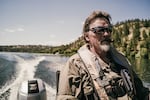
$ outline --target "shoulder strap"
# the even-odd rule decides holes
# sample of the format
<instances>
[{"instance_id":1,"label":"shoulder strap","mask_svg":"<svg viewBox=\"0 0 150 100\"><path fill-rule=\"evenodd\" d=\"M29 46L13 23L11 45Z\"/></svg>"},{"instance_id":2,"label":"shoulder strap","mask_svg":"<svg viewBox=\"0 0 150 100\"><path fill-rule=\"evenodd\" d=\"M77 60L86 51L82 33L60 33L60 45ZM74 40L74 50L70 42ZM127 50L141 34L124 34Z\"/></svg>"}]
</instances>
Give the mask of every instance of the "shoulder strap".
<instances>
[{"instance_id":1,"label":"shoulder strap","mask_svg":"<svg viewBox=\"0 0 150 100\"><path fill-rule=\"evenodd\" d=\"M96 89L95 82L93 81L96 81L100 87L101 85L102 87L103 89L104 84L105 84L109 81L104 80L100 80L100 78L98 77L100 77L98 72L96 70L95 66L93 65L95 65L93 61L91 60L93 60L91 56L90 55L91 52L87 49L81 48L78 50L78 53L84 64L86 69L90 76L92 80L92 83L94 87L96 93L98 94L99 98L101 98L101 90L100 89ZM104 89L103 93L104 91L105 97L107 95L105 91ZM107 99L104 100L107 100L108 98L108 95L107 97Z\"/></svg>"},{"instance_id":2,"label":"shoulder strap","mask_svg":"<svg viewBox=\"0 0 150 100\"><path fill-rule=\"evenodd\" d=\"M95 67L94 65L93 67L94 63L92 60L93 60L91 56L89 55L90 53L91 52L85 49L80 48L78 51L78 53L85 66L85 67L90 74L92 79L97 79L95 78L99 77L99 75L96 70Z\"/></svg>"}]
</instances>

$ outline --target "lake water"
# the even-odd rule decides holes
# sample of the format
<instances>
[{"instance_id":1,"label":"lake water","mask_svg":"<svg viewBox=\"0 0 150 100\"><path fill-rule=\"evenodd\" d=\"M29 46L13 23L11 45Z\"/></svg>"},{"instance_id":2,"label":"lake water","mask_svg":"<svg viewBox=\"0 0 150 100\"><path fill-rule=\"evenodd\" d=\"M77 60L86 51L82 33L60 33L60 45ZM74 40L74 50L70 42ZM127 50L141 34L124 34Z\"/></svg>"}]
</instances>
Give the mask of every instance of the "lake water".
<instances>
[{"instance_id":1,"label":"lake water","mask_svg":"<svg viewBox=\"0 0 150 100\"><path fill-rule=\"evenodd\" d=\"M56 94L56 71L62 68L67 60L68 58L66 57L54 55L42 54L21 53L10 53L0 52L0 100L17 100L17 95L19 87L23 81L39 78L43 80L46 86L47 98L47 100L55 100Z\"/></svg>"},{"instance_id":2,"label":"lake water","mask_svg":"<svg viewBox=\"0 0 150 100\"><path fill-rule=\"evenodd\" d=\"M68 57L61 56L57 55L41 54L26 53L22 53L0 52L0 100L17 100L17 95L18 89L20 85L23 81L32 79L39 78L43 80L46 85L47 95L47 100L55 100L56 94L56 71L59 70L64 67L65 64L68 58ZM142 79L145 85L149 86L150 80L150 60L144 59L139 59L133 60L132 58L131 62L134 66L133 68L141 79Z\"/></svg>"},{"instance_id":3,"label":"lake water","mask_svg":"<svg viewBox=\"0 0 150 100\"><path fill-rule=\"evenodd\" d=\"M130 61L133 66L132 66L134 70L138 75L144 82L150 83L150 59L140 58L132 59L134 58L131 59L130 57Z\"/></svg>"}]
</instances>

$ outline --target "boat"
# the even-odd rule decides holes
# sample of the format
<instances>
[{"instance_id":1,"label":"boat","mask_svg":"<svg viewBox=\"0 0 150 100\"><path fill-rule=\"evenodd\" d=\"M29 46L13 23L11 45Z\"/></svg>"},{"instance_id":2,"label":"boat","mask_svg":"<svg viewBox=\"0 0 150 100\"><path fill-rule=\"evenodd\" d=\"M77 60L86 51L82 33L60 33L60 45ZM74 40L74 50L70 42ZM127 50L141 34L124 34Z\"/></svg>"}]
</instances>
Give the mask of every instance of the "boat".
<instances>
[{"instance_id":1,"label":"boat","mask_svg":"<svg viewBox=\"0 0 150 100\"><path fill-rule=\"evenodd\" d=\"M34 80L29 80L22 82L22 85L21 83L20 87L18 91L17 98L19 100L47 100L46 91L45 85L43 81L40 79L32 79Z\"/></svg>"}]
</instances>

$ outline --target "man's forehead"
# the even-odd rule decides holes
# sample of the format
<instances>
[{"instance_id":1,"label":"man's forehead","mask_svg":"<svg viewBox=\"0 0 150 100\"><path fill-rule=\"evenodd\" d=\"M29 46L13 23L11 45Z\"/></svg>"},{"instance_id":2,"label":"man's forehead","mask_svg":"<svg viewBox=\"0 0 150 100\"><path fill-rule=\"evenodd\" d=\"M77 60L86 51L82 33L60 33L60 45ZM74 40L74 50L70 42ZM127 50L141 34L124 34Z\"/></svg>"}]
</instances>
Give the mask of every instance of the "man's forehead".
<instances>
[{"instance_id":1,"label":"man's forehead","mask_svg":"<svg viewBox=\"0 0 150 100\"><path fill-rule=\"evenodd\" d=\"M90 25L90 27L103 26L108 26L109 24L107 20L103 18L96 18L98 19L93 20Z\"/></svg>"}]
</instances>

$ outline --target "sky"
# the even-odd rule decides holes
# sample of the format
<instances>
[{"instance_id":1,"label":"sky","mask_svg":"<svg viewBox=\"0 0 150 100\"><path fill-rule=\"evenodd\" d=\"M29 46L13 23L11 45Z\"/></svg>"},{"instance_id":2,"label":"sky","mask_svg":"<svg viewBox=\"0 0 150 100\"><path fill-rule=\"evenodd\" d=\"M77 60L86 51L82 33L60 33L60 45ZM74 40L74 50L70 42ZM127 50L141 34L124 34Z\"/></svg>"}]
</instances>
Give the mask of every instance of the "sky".
<instances>
[{"instance_id":1,"label":"sky","mask_svg":"<svg viewBox=\"0 0 150 100\"><path fill-rule=\"evenodd\" d=\"M150 0L0 0L0 45L54 45L52 46L57 45L67 44L72 42L82 35L82 32L83 24L85 20L93 10L101 10L107 12L111 15L112 19L112 23L114 24L121 21L125 21L129 19L133 19L137 18L142 19L150 19L150 12L149 14L150 8Z\"/></svg>"}]
</instances>

